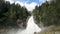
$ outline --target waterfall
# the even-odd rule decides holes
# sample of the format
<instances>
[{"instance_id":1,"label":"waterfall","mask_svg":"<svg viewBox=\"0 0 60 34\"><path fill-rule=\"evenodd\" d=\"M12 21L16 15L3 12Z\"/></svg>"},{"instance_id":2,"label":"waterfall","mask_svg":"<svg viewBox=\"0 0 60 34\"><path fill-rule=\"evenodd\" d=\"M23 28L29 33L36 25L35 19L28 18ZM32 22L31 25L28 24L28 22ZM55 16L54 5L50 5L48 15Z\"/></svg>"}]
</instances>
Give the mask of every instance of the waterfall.
<instances>
[{"instance_id":1,"label":"waterfall","mask_svg":"<svg viewBox=\"0 0 60 34\"><path fill-rule=\"evenodd\" d=\"M42 29L38 27L34 22L33 15L29 18L26 29L21 32L18 31L18 34L33 34L35 32L40 32L41 30Z\"/></svg>"}]
</instances>

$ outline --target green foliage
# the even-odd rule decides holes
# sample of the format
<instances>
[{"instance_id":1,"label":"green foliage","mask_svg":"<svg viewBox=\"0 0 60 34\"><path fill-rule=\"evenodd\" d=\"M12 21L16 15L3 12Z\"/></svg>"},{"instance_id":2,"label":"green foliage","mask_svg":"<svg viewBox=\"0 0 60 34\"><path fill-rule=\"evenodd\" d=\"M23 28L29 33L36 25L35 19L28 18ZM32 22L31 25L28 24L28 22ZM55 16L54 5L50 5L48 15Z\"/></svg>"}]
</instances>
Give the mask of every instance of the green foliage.
<instances>
[{"instance_id":1,"label":"green foliage","mask_svg":"<svg viewBox=\"0 0 60 34\"><path fill-rule=\"evenodd\" d=\"M3 27L1 26L6 27L10 26L13 27L17 27L15 26L20 27L17 25L23 23L23 25L21 26L26 27L26 23L27 25L26 20L29 15L30 15L26 8L24 7L22 7L18 4L12 3L14 4L9 4L11 3L7 1L5 2L4 0L0 0L0 27ZM18 22L18 20L19 20L19 21Z\"/></svg>"},{"instance_id":2,"label":"green foliage","mask_svg":"<svg viewBox=\"0 0 60 34\"><path fill-rule=\"evenodd\" d=\"M59 3L60 0L56 0L56 2L52 1L50 3L48 2L43 3L42 5L36 8L35 9L33 12L33 13L35 17L35 19L37 22L38 23L42 22L44 25L45 26L55 25L60 26L60 3L59 5L60 1Z\"/></svg>"},{"instance_id":3,"label":"green foliage","mask_svg":"<svg viewBox=\"0 0 60 34\"><path fill-rule=\"evenodd\" d=\"M39 11L40 7L39 9L37 5L34 11L33 9L33 13L36 24L37 23L41 22L40 21L40 9Z\"/></svg>"}]
</instances>

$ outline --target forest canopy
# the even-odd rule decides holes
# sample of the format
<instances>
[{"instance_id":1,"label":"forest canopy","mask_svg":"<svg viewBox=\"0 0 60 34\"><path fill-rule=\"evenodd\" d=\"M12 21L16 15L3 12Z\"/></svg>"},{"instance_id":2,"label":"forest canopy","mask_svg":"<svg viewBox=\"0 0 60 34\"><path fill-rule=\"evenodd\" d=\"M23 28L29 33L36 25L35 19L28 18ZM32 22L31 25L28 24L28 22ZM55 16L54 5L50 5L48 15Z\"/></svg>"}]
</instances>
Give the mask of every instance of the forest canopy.
<instances>
[{"instance_id":1,"label":"forest canopy","mask_svg":"<svg viewBox=\"0 0 60 34\"><path fill-rule=\"evenodd\" d=\"M10 4L10 2L6 1L5 3L5 0L0 0L0 27L10 27L10 26L14 28L16 27L16 28L20 26L18 24L22 25L20 24L23 23L22 27L23 26L25 29L26 27L26 23L27 25L26 20L30 14L26 8L24 7L22 7L18 4L12 3L14 4Z\"/></svg>"},{"instance_id":2,"label":"forest canopy","mask_svg":"<svg viewBox=\"0 0 60 34\"><path fill-rule=\"evenodd\" d=\"M9 26L13 27L17 27L19 23L21 25L23 22L23 27L27 28L26 27L27 23L26 21L29 15L30 17L31 13L25 8L27 7L22 7L18 4L12 3L14 4L10 4L10 2L6 1L5 3L5 0L0 0L0 28L1 26L5 27L3 26L8 27ZM38 7L37 5L35 8L32 13L34 16L35 23L40 24L40 22L43 23L44 27L45 26L55 25L60 26L60 0L55 0L51 1L48 2L47 0L45 3L41 3L43 4Z\"/></svg>"},{"instance_id":3,"label":"forest canopy","mask_svg":"<svg viewBox=\"0 0 60 34\"><path fill-rule=\"evenodd\" d=\"M53 25L60 26L60 0L53 0L48 2L47 0L44 4L43 2L42 5L38 7L37 5L33 11L34 18L36 23L39 24L41 23L39 22L42 22L44 26L49 26Z\"/></svg>"}]
</instances>

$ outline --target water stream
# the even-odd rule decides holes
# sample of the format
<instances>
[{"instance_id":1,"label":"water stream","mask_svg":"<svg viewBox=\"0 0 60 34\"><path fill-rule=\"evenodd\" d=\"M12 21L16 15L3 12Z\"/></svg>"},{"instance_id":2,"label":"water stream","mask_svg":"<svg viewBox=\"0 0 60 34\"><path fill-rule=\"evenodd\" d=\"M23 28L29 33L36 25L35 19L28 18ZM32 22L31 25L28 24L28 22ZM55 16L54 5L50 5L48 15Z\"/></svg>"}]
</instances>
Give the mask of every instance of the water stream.
<instances>
[{"instance_id":1,"label":"water stream","mask_svg":"<svg viewBox=\"0 0 60 34\"><path fill-rule=\"evenodd\" d=\"M28 27L24 30L20 32L19 30L17 33L18 34L33 34L35 32L40 32L41 30L42 29L38 27L34 22L33 16L31 16L28 21L27 26Z\"/></svg>"}]
</instances>

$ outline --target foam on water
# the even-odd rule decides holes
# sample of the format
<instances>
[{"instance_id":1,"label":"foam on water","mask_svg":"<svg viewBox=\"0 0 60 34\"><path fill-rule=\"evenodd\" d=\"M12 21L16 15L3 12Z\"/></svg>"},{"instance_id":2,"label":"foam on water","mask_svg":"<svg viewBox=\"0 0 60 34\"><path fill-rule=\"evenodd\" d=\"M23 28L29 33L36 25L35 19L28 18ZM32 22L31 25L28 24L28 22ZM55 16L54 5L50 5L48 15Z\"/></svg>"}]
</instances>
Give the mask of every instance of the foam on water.
<instances>
[{"instance_id":1,"label":"foam on water","mask_svg":"<svg viewBox=\"0 0 60 34\"><path fill-rule=\"evenodd\" d=\"M42 29L38 27L34 22L33 16L31 16L28 21L27 26L27 28L26 29L21 31L22 32L18 31L17 34L33 34L35 32L40 32L41 30Z\"/></svg>"}]
</instances>

